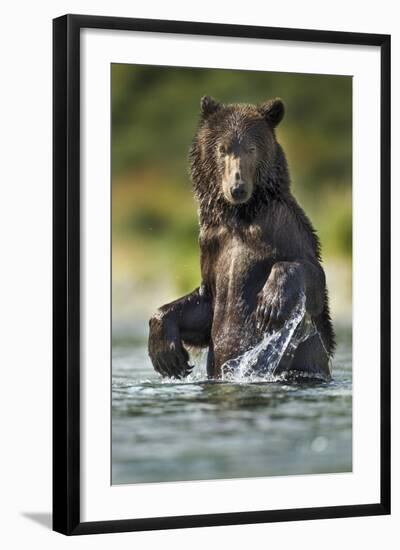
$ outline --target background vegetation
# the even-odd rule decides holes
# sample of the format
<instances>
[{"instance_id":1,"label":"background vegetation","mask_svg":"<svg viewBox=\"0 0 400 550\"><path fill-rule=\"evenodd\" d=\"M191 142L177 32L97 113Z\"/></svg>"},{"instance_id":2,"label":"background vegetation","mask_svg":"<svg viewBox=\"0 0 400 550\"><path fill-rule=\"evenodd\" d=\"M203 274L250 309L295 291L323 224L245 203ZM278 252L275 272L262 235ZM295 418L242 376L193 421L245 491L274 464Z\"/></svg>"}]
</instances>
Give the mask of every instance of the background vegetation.
<instances>
[{"instance_id":1,"label":"background vegetation","mask_svg":"<svg viewBox=\"0 0 400 550\"><path fill-rule=\"evenodd\" d=\"M352 162L352 77L211 69L194 69L113 64L112 69L112 213L113 277L113 330L132 329L132 323L139 330L146 330L143 321L155 307L193 289L199 282L199 271L197 207L192 195L187 160L189 147L197 125L200 97L207 94L226 102L259 103L277 95L286 103L286 116L277 131L278 138L286 152L291 172L293 192L315 226L322 241L323 259L327 274L335 322L348 319L351 313L352 210L351 190Z\"/></svg>"}]
</instances>

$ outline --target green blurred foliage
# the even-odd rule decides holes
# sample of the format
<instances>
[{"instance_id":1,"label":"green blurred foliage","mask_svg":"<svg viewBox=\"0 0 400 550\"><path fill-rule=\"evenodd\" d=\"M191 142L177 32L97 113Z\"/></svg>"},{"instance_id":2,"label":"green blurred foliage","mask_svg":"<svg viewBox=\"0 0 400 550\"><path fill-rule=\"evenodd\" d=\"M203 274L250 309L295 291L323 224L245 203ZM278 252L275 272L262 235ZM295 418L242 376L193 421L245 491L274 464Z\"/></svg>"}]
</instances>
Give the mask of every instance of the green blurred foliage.
<instances>
[{"instance_id":1,"label":"green blurred foliage","mask_svg":"<svg viewBox=\"0 0 400 550\"><path fill-rule=\"evenodd\" d=\"M129 277L145 281L149 289L156 285L161 275L170 278L177 292L187 292L199 283L198 227L196 205L192 195L188 171L188 152L198 121L200 96L211 95L224 102L260 103L274 97L281 97L286 105L286 116L276 133L286 152L292 177L293 192L311 219L321 237L324 260L331 258L351 261L352 227L351 180L352 174L352 79L348 76L318 75L211 69L200 69L112 64L112 114L113 282Z\"/></svg>"}]
</instances>

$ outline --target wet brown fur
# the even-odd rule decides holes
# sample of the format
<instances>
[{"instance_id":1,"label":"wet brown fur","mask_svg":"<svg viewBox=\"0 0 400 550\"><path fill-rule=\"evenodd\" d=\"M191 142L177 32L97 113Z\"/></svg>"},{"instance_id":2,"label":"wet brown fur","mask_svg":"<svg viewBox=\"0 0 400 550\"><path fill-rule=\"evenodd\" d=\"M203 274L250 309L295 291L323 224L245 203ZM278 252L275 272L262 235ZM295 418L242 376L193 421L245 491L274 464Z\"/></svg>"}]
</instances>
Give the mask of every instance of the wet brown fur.
<instances>
[{"instance_id":1,"label":"wet brown fur","mask_svg":"<svg viewBox=\"0 0 400 550\"><path fill-rule=\"evenodd\" d=\"M291 193L288 167L283 149L276 140L275 128L283 116L283 103L279 100L272 100L260 106L238 104L223 105L210 98L203 98L201 119L190 152L191 176L195 195L199 205L200 245L202 284L193 293L161 308L150 322L149 353L155 367L162 375L181 376L190 371L187 354L183 344L209 347L208 372L209 376L220 376L223 364L248 349L260 339L259 325L255 321L255 315L272 308L267 304L259 304L263 300L271 300L282 307L275 307L275 327L284 320L291 297L298 293L298 284L306 289L306 305L320 333L324 347L330 357L335 349L334 334L329 312L328 297L321 261L319 240L311 223ZM251 197L243 204L233 204L227 200L226 166L220 153L222 147L237 158L242 154L245 178L253 180L244 182L251 191ZM317 340L299 345L294 369L327 372L327 365Z\"/></svg>"}]
</instances>

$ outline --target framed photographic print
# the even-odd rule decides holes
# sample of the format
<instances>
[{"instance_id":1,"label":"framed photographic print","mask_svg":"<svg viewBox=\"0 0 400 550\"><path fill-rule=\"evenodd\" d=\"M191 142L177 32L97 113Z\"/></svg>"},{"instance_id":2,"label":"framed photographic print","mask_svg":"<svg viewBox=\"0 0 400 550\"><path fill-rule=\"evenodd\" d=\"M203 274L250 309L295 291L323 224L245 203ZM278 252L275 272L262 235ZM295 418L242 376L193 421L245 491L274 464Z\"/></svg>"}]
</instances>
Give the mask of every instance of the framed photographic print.
<instances>
[{"instance_id":1,"label":"framed photographic print","mask_svg":"<svg viewBox=\"0 0 400 550\"><path fill-rule=\"evenodd\" d=\"M54 421L53 528L66 535L386 514L390 513L390 37L385 35L74 15L54 19Z\"/></svg>"}]
</instances>

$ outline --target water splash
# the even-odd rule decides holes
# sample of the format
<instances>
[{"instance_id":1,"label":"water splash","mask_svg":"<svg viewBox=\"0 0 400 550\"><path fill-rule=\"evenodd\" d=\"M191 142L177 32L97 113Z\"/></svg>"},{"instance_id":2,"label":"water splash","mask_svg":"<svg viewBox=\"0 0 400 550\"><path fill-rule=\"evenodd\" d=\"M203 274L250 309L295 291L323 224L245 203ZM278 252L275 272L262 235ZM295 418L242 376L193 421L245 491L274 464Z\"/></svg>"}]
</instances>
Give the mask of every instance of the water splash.
<instances>
[{"instance_id":1,"label":"water splash","mask_svg":"<svg viewBox=\"0 0 400 550\"><path fill-rule=\"evenodd\" d=\"M306 298L303 292L291 315L280 330L270 333L266 333L259 343L238 357L228 361L222 366L223 380L239 381L243 378L247 381L261 379L265 381L276 381L284 377L284 373L288 371L295 352L299 344L314 335L318 333L310 315L306 313Z\"/></svg>"}]
</instances>

